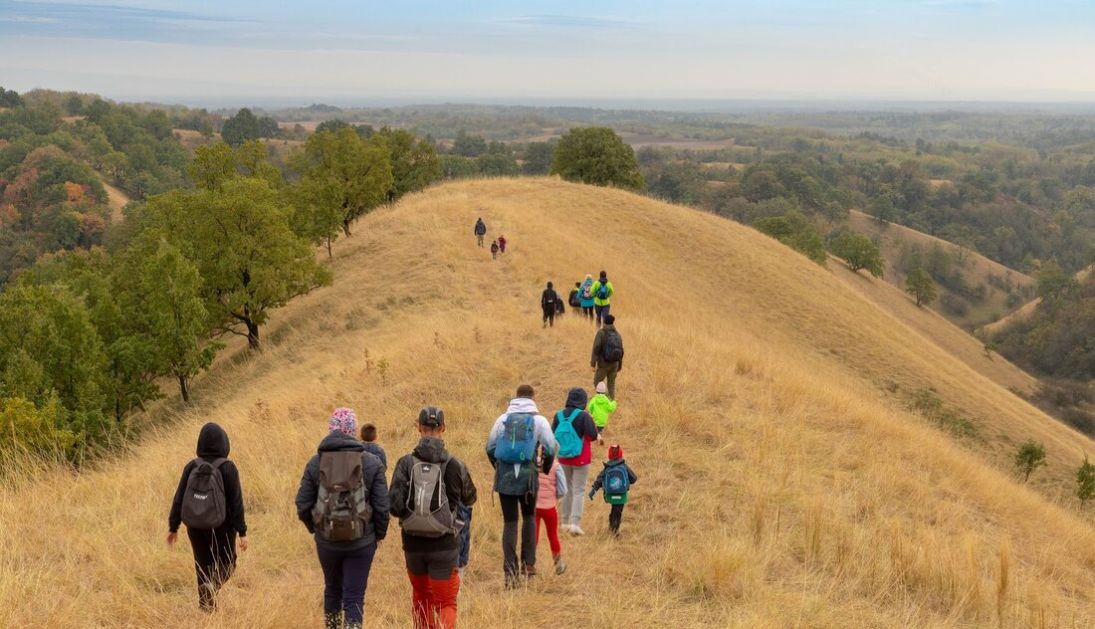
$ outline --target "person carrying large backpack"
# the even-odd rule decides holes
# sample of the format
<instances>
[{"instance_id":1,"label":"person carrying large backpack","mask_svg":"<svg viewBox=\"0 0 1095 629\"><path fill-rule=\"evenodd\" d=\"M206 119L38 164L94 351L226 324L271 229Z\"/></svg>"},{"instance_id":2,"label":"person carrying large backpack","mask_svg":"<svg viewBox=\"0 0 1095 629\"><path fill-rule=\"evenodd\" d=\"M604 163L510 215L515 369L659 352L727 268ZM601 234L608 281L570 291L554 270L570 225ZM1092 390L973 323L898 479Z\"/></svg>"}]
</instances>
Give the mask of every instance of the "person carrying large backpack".
<instances>
[{"instance_id":1,"label":"person carrying large backpack","mask_svg":"<svg viewBox=\"0 0 1095 629\"><path fill-rule=\"evenodd\" d=\"M334 411L329 421L329 434L320 442L317 453L306 464L295 501L298 516L309 532L314 534L317 553L324 577L324 609L326 629L356 629L363 626L364 597L378 542L385 538L389 523L389 493L381 460L356 439L356 416L350 408L339 408Z\"/></svg>"},{"instance_id":2,"label":"person carrying large backpack","mask_svg":"<svg viewBox=\"0 0 1095 629\"><path fill-rule=\"evenodd\" d=\"M595 304L595 298L592 288L594 281L591 275L587 275L585 279L581 284L579 290L580 307L585 315L591 322L594 320Z\"/></svg>"},{"instance_id":3,"label":"person carrying large backpack","mask_svg":"<svg viewBox=\"0 0 1095 629\"><path fill-rule=\"evenodd\" d=\"M477 238L477 243L479 247L484 247L484 239L487 229L485 223L481 217L479 217L474 227L474 233Z\"/></svg>"},{"instance_id":4,"label":"person carrying large backpack","mask_svg":"<svg viewBox=\"0 0 1095 629\"><path fill-rule=\"evenodd\" d=\"M237 533L240 551L246 551L248 547L244 507L238 469L228 457L230 450L229 436L218 424L210 422L201 428L197 442L196 457L184 467L170 510L167 542L170 547L176 543L180 524L185 523L193 555L197 580L200 609L214 611L216 595L222 585L229 579L235 568Z\"/></svg>"},{"instance_id":5,"label":"person carrying large backpack","mask_svg":"<svg viewBox=\"0 0 1095 629\"><path fill-rule=\"evenodd\" d=\"M497 418L490 432L486 446L486 453L495 470L494 490L499 494L504 521L502 540L506 588L510 589L518 587L521 577L534 577L536 560L535 513L539 483L536 461L536 448L541 447L542 461L541 470L548 471L555 460L557 445L548 422L539 412L534 399L534 390L531 385L521 384L506 412ZM521 519L520 532L520 565L518 561L517 548L519 514Z\"/></svg>"},{"instance_id":6,"label":"person carrying large backpack","mask_svg":"<svg viewBox=\"0 0 1095 629\"><path fill-rule=\"evenodd\" d=\"M611 299L614 294L614 287L607 277L606 271L602 270L597 281L592 284L592 292L594 299L594 306L596 313L596 319L599 326L605 319L610 313L611 305Z\"/></svg>"},{"instance_id":7,"label":"person carrying large backpack","mask_svg":"<svg viewBox=\"0 0 1095 629\"><path fill-rule=\"evenodd\" d=\"M477 501L476 489L464 463L447 453L442 437L445 431L445 416L442 408L426 407L419 412L418 422L419 442L412 452L404 456L396 464L391 485L392 512L400 521L407 572L413 589L412 608L415 629L453 628L456 624L458 597L461 579L458 572L461 548L459 534L468 525L461 517L461 506L469 508Z\"/></svg>"},{"instance_id":8,"label":"person carrying large backpack","mask_svg":"<svg viewBox=\"0 0 1095 629\"><path fill-rule=\"evenodd\" d=\"M596 334L592 350L591 365L595 372L594 379L594 385L603 381L607 383L608 397L615 401L615 383L618 372L622 370L622 364L624 353L622 338L614 326L615 316L610 314L604 318L604 325Z\"/></svg>"},{"instance_id":9,"label":"person carrying large backpack","mask_svg":"<svg viewBox=\"0 0 1095 629\"><path fill-rule=\"evenodd\" d=\"M543 314L543 327L545 328L549 326L553 327L555 317L558 312L558 308L560 299L558 294L553 287L553 283L549 281L541 297L541 306Z\"/></svg>"},{"instance_id":10,"label":"person carrying large backpack","mask_svg":"<svg viewBox=\"0 0 1095 629\"><path fill-rule=\"evenodd\" d=\"M585 535L580 525L584 510L584 495L592 458L591 442L595 441L600 445L604 444L591 415L585 410L588 396L583 388L572 388L569 392L564 408L554 414L552 427L554 436L559 446L558 457L569 492L563 499L560 525L562 530L573 535Z\"/></svg>"}]
</instances>

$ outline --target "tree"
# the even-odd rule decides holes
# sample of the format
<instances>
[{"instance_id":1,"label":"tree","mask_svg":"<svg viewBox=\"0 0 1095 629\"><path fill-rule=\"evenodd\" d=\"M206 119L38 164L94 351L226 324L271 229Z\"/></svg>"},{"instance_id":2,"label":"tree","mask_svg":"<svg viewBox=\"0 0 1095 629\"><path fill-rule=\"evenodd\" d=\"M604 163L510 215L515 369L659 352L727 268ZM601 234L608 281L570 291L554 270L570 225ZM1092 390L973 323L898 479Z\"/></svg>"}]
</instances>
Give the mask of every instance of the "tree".
<instances>
[{"instance_id":1,"label":"tree","mask_svg":"<svg viewBox=\"0 0 1095 629\"><path fill-rule=\"evenodd\" d=\"M0 108L17 108L23 106L23 101L19 93L13 90L6 90L2 87L0 87Z\"/></svg>"},{"instance_id":2,"label":"tree","mask_svg":"<svg viewBox=\"0 0 1095 629\"><path fill-rule=\"evenodd\" d=\"M271 310L330 281L330 273L318 264L309 244L294 233L289 224L290 210L283 204L282 197L264 179L239 177L226 181L220 190L175 191L149 199L140 218L142 226L156 226L198 268L202 281L202 296L213 327L221 331L246 336L251 349L259 349L259 328L266 322Z\"/></svg>"},{"instance_id":3,"label":"tree","mask_svg":"<svg viewBox=\"0 0 1095 629\"><path fill-rule=\"evenodd\" d=\"M526 146L524 157L524 162L521 168L523 174L532 175L546 175L550 173L554 154L555 144L550 142L531 142Z\"/></svg>"},{"instance_id":4,"label":"tree","mask_svg":"<svg viewBox=\"0 0 1095 629\"><path fill-rule=\"evenodd\" d=\"M1023 476L1024 483L1028 481L1031 474L1038 468L1046 465L1046 454L1043 444L1032 440L1028 440L1019 447L1014 458L1014 463L1019 474Z\"/></svg>"},{"instance_id":5,"label":"tree","mask_svg":"<svg viewBox=\"0 0 1095 629\"><path fill-rule=\"evenodd\" d=\"M1079 286L1076 277L1063 271L1056 261L1051 260L1042 265L1037 277L1038 294L1044 301L1053 302L1073 292Z\"/></svg>"},{"instance_id":6,"label":"tree","mask_svg":"<svg viewBox=\"0 0 1095 629\"><path fill-rule=\"evenodd\" d=\"M314 133L320 133L326 131L336 133L344 128L351 128L363 139L367 139L373 136L375 132L372 126L365 124L354 125L337 118L321 122L321 123L315 127Z\"/></svg>"},{"instance_id":7,"label":"tree","mask_svg":"<svg viewBox=\"0 0 1095 629\"><path fill-rule=\"evenodd\" d=\"M644 181L639 170L634 150L628 145L611 129L603 127L572 128L561 138L556 148L551 173L560 175L564 180L603 186L612 186L636 190L643 189Z\"/></svg>"},{"instance_id":8,"label":"tree","mask_svg":"<svg viewBox=\"0 0 1095 629\"><path fill-rule=\"evenodd\" d=\"M929 273L922 268L918 267L907 275L906 282L906 291L914 296L918 307L928 304L935 300L937 296L937 290L934 281Z\"/></svg>"},{"instance_id":9,"label":"tree","mask_svg":"<svg viewBox=\"0 0 1095 629\"><path fill-rule=\"evenodd\" d=\"M802 253L818 264L825 266L827 259L823 240L819 232L800 212L792 210L788 212L783 216L761 218L752 223L757 229Z\"/></svg>"},{"instance_id":10,"label":"tree","mask_svg":"<svg viewBox=\"0 0 1095 629\"><path fill-rule=\"evenodd\" d=\"M56 398L52 397L40 406L29 400L19 397L0 397L0 424L6 431L10 430L13 439L0 439L0 452L19 450L40 454L51 452L59 452L69 455L76 438L72 431L63 427L65 423L65 410Z\"/></svg>"},{"instance_id":11,"label":"tree","mask_svg":"<svg viewBox=\"0 0 1095 629\"><path fill-rule=\"evenodd\" d=\"M1085 454L1084 461L1078 469L1076 475L1077 485L1076 494L1080 501L1081 509L1085 505L1087 501L1095 497L1095 465L1091 464Z\"/></svg>"},{"instance_id":12,"label":"tree","mask_svg":"<svg viewBox=\"0 0 1095 629\"><path fill-rule=\"evenodd\" d=\"M479 174L486 176L516 176L519 172L519 167L513 156L509 154L498 152L488 152L475 159L475 163Z\"/></svg>"},{"instance_id":13,"label":"tree","mask_svg":"<svg viewBox=\"0 0 1095 629\"><path fill-rule=\"evenodd\" d=\"M249 140L265 137L275 137L279 130L277 122L269 117L258 117L248 108L241 108L236 115L225 120L221 130L222 139L231 146L235 147Z\"/></svg>"},{"instance_id":14,"label":"tree","mask_svg":"<svg viewBox=\"0 0 1095 629\"><path fill-rule=\"evenodd\" d=\"M481 136L467 134L464 130L460 130L455 137L451 152L456 155L474 158L487 152L487 144L485 139Z\"/></svg>"},{"instance_id":15,"label":"tree","mask_svg":"<svg viewBox=\"0 0 1095 629\"><path fill-rule=\"evenodd\" d=\"M884 273L883 262L879 248L866 237L858 233L845 231L836 237L832 242L830 248L833 254L843 259L854 273L862 269L867 269L873 277L882 277Z\"/></svg>"},{"instance_id":16,"label":"tree","mask_svg":"<svg viewBox=\"0 0 1095 629\"><path fill-rule=\"evenodd\" d=\"M236 166L236 157L231 147L226 142L219 142L209 145L200 146L196 148L194 158L187 168L187 172L196 187L210 190L219 188L224 181L237 175Z\"/></svg>"},{"instance_id":17,"label":"tree","mask_svg":"<svg viewBox=\"0 0 1095 629\"><path fill-rule=\"evenodd\" d=\"M302 149L290 159L293 169L300 174L299 184L303 192L316 194L315 201L310 206L316 213L326 215L336 212L340 223L332 231L326 222L322 223L322 237L329 241L336 237L339 225L346 236L350 236L352 222L386 201L393 184L392 168L385 142L377 138L363 140L351 129L345 128L336 133L324 132L311 135Z\"/></svg>"},{"instance_id":18,"label":"tree","mask_svg":"<svg viewBox=\"0 0 1095 629\"><path fill-rule=\"evenodd\" d=\"M432 144L426 140L417 138L413 133L402 129L392 129L385 127L375 134L387 146L393 180L386 196L389 203L410 192L421 190L441 177L441 166L437 155Z\"/></svg>"}]
</instances>

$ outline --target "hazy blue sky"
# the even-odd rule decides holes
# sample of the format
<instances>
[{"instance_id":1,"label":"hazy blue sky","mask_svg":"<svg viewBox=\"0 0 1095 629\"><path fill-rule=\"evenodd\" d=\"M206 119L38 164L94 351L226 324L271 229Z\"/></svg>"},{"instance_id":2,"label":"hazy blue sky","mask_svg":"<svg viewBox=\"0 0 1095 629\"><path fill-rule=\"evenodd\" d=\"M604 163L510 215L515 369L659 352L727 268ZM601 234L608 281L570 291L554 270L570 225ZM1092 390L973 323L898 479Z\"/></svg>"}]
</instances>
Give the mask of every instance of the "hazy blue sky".
<instances>
[{"instance_id":1,"label":"hazy blue sky","mask_svg":"<svg viewBox=\"0 0 1095 629\"><path fill-rule=\"evenodd\" d=\"M299 2L286 7L264 0L129 0L97 1L0 0L0 84L20 90L42 87L95 91L115 98L234 103L266 101L363 103L379 99L536 101L542 99L729 98L1095 101L1095 0L798 0L584 1L416 0Z\"/></svg>"}]
</instances>

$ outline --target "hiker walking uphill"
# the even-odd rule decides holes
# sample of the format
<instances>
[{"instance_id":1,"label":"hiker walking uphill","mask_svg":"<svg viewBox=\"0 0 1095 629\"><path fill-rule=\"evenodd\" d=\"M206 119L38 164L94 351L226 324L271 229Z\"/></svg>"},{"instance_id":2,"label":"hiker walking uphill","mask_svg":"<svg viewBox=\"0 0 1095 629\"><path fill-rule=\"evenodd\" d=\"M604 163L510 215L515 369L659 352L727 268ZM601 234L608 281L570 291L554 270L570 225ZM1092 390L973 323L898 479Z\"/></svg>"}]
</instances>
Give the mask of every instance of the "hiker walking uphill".
<instances>
[{"instance_id":1,"label":"hiker walking uphill","mask_svg":"<svg viewBox=\"0 0 1095 629\"><path fill-rule=\"evenodd\" d=\"M545 328L549 326L553 327L556 314L557 314L560 300L559 296L553 287L553 283L549 281L541 297L541 305L543 316L543 327Z\"/></svg>"},{"instance_id":2,"label":"hiker walking uphill","mask_svg":"<svg viewBox=\"0 0 1095 629\"><path fill-rule=\"evenodd\" d=\"M589 496L591 501L598 490L603 488L605 502L611 505L609 517L609 531L614 537L618 538L624 508L628 501L628 493L631 485L637 482L638 478L624 460L622 447L618 445L611 445L608 451L608 461L604 463L604 468L593 483Z\"/></svg>"},{"instance_id":3,"label":"hiker walking uphill","mask_svg":"<svg viewBox=\"0 0 1095 629\"><path fill-rule=\"evenodd\" d=\"M507 241L504 236L500 235L497 241L499 248L499 252L503 254L506 252Z\"/></svg>"},{"instance_id":4,"label":"hiker walking uphill","mask_svg":"<svg viewBox=\"0 0 1095 629\"><path fill-rule=\"evenodd\" d=\"M561 525L563 530L573 535L585 535L580 525L585 505L583 500L590 467L592 460L592 451L591 442L596 441L600 446L604 443L590 414L584 410L587 404L587 392L581 388L574 388L569 391L564 408L555 413L552 426L554 435L559 446L559 460L569 492L562 502Z\"/></svg>"},{"instance_id":5,"label":"hiker walking uphill","mask_svg":"<svg viewBox=\"0 0 1095 629\"><path fill-rule=\"evenodd\" d=\"M167 542L170 547L176 543L179 525L185 523L193 555L197 581L200 609L213 612L217 592L234 571L236 559L236 539L238 533L240 550L247 551L247 529L239 473L234 463L228 459L230 444L227 434L218 424L210 422L201 428L197 442L196 457L185 466L171 506Z\"/></svg>"},{"instance_id":6,"label":"hiker walking uphill","mask_svg":"<svg viewBox=\"0 0 1095 629\"><path fill-rule=\"evenodd\" d=\"M481 217L476 220L477 221L474 227L474 233L477 238L477 244L480 248L484 246L484 238L487 231L486 225Z\"/></svg>"},{"instance_id":7,"label":"hiker walking uphill","mask_svg":"<svg viewBox=\"0 0 1095 629\"><path fill-rule=\"evenodd\" d=\"M492 242L490 249L492 255L492 259L496 259L499 251L499 245L497 240Z\"/></svg>"},{"instance_id":8,"label":"hiker walking uphill","mask_svg":"<svg viewBox=\"0 0 1095 629\"><path fill-rule=\"evenodd\" d=\"M595 304L595 298L593 292L593 288L594 281L591 275L587 275L584 281L581 283L579 291L580 306L584 314L591 322L594 320Z\"/></svg>"},{"instance_id":9,"label":"hiker walking uphill","mask_svg":"<svg viewBox=\"0 0 1095 629\"><path fill-rule=\"evenodd\" d=\"M594 384L606 381L608 397L615 401L615 385L617 374L622 368L624 353L622 338L614 326L616 316L609 314L604 318L604 326L597 332L593 345L591 359L591 367L595 369Z\"/></svg>"},{"instance_id":10,"label":"hiker walking uphill","mask_svg":"<svg viewBox=\"0 0 1095 629\"><path fill-rule=\"evenodd\" d=\"M463 462L447 453L442 437L446 428L444 411L436 407L427 407L420 411L417 424L420 440L415 448L396 463L391 489L392 513L400 520L406 567L413 591L412 608L414 627L418 629L450 629L456 626L457 604L461 578L459 572L461 545L458 535L467 525L460 516L462 505L470 508L477 500L476 489Z\"/></svg>"},{"instance_id":11,"label":"hiker walking uphill","mask_svg":"<svg viewBox=\"0 0 1095 629\"><path fill-rule=\"evenodd\" d=\"M323 605L326 629L359 628L363 626L364 598L373 561L379 541L385 538L389 523L389 495L382 462L356 439L356 416L350 408L339 408L334 411L328 422L329 433L319 444L317 453L306 464L295 501L298 516L314 539L325 582Z\"/></svg>"},{"instance_id":12,"label":"hiker walking uphill","mask_svg":"<svg viewBox=\"0 0 1095 629\"><path fill-rule=\"evenodd\" d=\"M586 409L592 417L599 433L603 433L607 427L609 417L617 408L617 402L606 395L608 390L605 381L597 382L595 389L596 393L589 403Z\"/></svg>"},{"instance_id":13,"label":"hiker walking uphill","mask_svg":"<svg viewBox=\"0 0 1095 629\"><path fill-rule=\"evenodd\" d=\"M538 478L538 492L536 508L536 540L539 545L541 522L545 524L551 552L557 576L563 574L566 569L566 565L562 558L562 549L558 534L558 518L557 501L566 497L568 490L564 476L557 460L547 472L539 471ZM539 462L542 466L542 454Z\"/></svg>"},{"instance_id":14,"label":"hiker walking uphill","mask_svg":"<svg viewBox=\"0 0 1095 629\"><path fill-rule=\"evenodd\" d=\"M373 454L379 458L385 469L387 468L387 459L385 450L377 442L378 436L376 426L371 423L366 423L361 428L360 437L365 451Z\"/></svg>"},{"instance_id":15,"label":"hiker walking uphill","mask_svg":"<svg viewBox=\"0 0 1095 629\"><path fill-rule=\"evenodd\" d=\"M605 317L609 316L611 307L611 299L614 294L614 288L611 282L608 280L606 272L602 270L597 281L593 283L591 288L594 300L594 305L598 326L604 322Z\"/></svg>"},{"instance_id":16,"label":"hiker walking uphill","mask_svg":"<svg viewBox=\"0 0 1095 629\"><path fill-rule=\"evenodd\" d=\"M502 540L506 588L512 589L518 585L521 577L533 577L536 572L535 508L539 482L536 467L536 447L541 446L543 471L549 469L555 458L557 446L548 422L539 412L534 399L534 388L522 383L506 411L497 419L492 428L486 446L487 455L495 470L494 490L499 494L504 521ZM518 529L520 533L520 563L518 563ZM519 515L521 520L520 529L518 525Z\"/></svg>"}]
</instances>

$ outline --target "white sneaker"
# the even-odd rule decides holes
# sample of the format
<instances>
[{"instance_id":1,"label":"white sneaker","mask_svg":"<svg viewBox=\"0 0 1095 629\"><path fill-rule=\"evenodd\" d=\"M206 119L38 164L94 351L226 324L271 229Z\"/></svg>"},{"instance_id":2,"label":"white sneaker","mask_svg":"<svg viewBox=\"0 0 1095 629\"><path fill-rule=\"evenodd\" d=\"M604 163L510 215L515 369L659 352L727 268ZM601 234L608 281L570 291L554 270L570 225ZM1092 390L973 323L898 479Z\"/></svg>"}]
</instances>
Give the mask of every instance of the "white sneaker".
<instances>
[{"instance_id":1,"label":"white sneaker","mask_svg":"<svg viewBox=\"0 0 1095 629\"><path fill-rule=\"evenodd\" d=\"M584 531L577 525L572 525L570 529L570 534L577 536L584 536Z\"/></svg>"}]
</instances>

